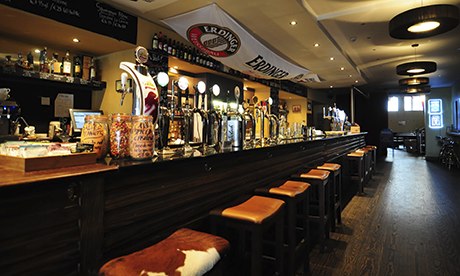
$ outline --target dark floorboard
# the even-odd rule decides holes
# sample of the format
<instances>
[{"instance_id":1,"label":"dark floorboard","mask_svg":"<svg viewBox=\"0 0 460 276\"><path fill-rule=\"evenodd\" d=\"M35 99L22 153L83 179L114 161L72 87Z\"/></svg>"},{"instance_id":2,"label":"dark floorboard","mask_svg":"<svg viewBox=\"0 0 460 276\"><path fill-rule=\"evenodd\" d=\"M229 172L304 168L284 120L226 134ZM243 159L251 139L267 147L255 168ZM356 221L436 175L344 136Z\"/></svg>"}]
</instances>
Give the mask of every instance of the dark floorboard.
<instances>
[{"instance_id":1,"label":"dark floorboard","mask_svg":"<svg viewBox=\"0 0 460 276\"><path fill-rule=\"evenodd\" d=\"M460 275L460 170L449 171L435 162L428 162L422 157L414 156L400 150L396 150L393 157L390 151L386 159L379 160L376 173L365 189L365 196L354 196L342 213L343 225L339 226L337 232L331 234L331 238L328 242L329 249L322 254L315 246L310 255L311 275Z\"/></svg>"}]
</instances>

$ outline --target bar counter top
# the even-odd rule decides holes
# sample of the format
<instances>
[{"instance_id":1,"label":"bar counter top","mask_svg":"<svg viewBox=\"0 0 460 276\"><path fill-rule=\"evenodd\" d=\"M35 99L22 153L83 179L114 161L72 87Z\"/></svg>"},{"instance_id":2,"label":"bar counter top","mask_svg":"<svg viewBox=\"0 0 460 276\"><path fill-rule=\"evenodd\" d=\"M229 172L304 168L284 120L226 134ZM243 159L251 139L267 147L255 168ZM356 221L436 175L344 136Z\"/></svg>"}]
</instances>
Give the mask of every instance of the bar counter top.
<instances>
[{"instance_id":1,"label":"bar counter top","mask_svg":"<svg viewBox=\"0 0 460 276\"><path fill-rule=\"evenodd\" d=\"M194 147L192 151L184 155L179 153L179 148L176 148L176 153L166 156L159 156L146 160L135 160L129 159L115 160L108 158L93 165L78 166L56 169L44 170L29 172L24 172L3 168L0 163L0 187L23 184L43 181L75 176L79 176L84 175L117 170L121 167L126 167L144 165L149 165L154 163L195 158L200 158L214 156L223 154L224 155L239 152L252 152L260 150L268 150L285 146L291 146L295 145L308 146L309 143L316 141L329 140L344 137L350 137L356 135L362 135L367 133L352 134L339 136L321 136L312 138L298 139L292 139L286 140L279 144L275 145L270 145L241 150L229 150L221 152L209 152L205 154L201 153L197 147Z\"/></svg>"}]
</instances>

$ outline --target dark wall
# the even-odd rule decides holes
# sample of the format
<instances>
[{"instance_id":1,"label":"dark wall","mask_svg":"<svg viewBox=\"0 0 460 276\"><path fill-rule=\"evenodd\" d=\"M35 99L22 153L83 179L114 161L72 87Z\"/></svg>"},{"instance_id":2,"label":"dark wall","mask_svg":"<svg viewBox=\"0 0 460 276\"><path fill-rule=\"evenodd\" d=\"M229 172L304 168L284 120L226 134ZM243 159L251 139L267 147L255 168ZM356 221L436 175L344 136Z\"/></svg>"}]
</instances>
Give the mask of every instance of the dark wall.
<instances>
[{"instance_id":1,"label":"dark wall","mask_svg":"<svg viewBox=\"0 0 460 276\"><path fill-rule=\"evenodd\" d=\"M383 129L388 128L388 118L387 105L388 93L381 91L369 91L361 89L369 94L368 98L356 91L354 92L355 108L355 122L361 127L361 131L369 132L366 138L366 143L378 146L379 142L380 131ZM336 91L334 96L338 108L343 109L348 116L351 122L351 99L350 94L351 88L347 91Z\"/></svg>"},{"instance_id":2,"label":"dark wall","mask_svg":"<svg viewBox=\"0 0 460 276\"><path fill-rule=\"evenodd\" d=\"M24 78L16 79L5 77L1 77L0 82L2 87L7 87L11 89L11 99L17 102L21 109L21 116L31 125L35 126L37 133L48 133L48 126L50 121L59 121L59 118L54 117L54 104L57 94L62 93L74 95L74 108L87 109L91 109L91 100L92 90L88 87L84 87L80 85L54 82L53 81L28 79ZM50 105L41 105L41 97L50 97Z\"/></svg>"}]
</instances>

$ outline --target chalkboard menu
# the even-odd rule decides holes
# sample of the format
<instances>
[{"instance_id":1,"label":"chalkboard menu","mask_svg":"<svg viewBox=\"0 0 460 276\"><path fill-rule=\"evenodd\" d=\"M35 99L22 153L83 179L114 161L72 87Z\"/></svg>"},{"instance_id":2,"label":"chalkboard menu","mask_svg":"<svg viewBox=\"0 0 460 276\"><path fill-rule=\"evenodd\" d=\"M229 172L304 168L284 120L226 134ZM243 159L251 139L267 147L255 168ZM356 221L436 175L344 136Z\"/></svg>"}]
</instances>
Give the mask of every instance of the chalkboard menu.
<instances>
[{"instance_id":1,"label":"chalkboard menu","mask_svg":"<svg viewBox=\"0 0 460 276\"><path fill-rule=\"evenodd\" d=\"M131 15L100 2L92 0L0 0L0 3L61 22L97 33L108 36L134 44L137 42L137 17Z\"/></svg>"}]
</instances>

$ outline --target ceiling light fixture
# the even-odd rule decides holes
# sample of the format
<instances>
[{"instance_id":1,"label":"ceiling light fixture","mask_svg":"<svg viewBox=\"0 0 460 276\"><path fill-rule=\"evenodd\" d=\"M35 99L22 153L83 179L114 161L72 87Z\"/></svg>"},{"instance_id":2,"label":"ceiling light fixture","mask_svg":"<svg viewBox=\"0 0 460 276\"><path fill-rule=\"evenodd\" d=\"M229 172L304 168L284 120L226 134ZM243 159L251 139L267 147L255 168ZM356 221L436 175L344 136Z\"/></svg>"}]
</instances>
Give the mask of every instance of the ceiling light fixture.
<instances>
[{"instance_id":1,"label":"ceiling light fixture","mask_svg":"<svg viewBox=\"0 0 460 276\"><path fill-rule=\"evenodd\" d=\"M415 86L405 87L401 89L402 91L403 92L411 94L418 93L416 94L420 94L429 93L431 90L431 86L429 85L419 85Z\"/></svg>"},{"instance_id":2,"label":"ceiling light fixture","mask_svg":"<svg viewBox=\"0 0 460 276\"><path fill-rule=\"evenodd\" d=\"M291 25L293 26L297 24L297 21L294 20L290 22L290 26Z\"/></svg>"},{"instance_id":3,"label":"ceiling light fixture","mask_svg":"<svg viewBox=\"0 0 460 276\"><path fill-rule=\"evenodd\" d=\"M314 46L315 47L319 47L321 45L319 43L315 43Z\"/></svg>"},{"instance_id":4,"label":"ceiling light fixture","mask_svg":"<svg viewBox=\"0 0 460 276\"><path fill-rule=\"evenodd\" d=\"M340 68L341 72L342 71L346 69L343 67Z\"/></svg>"},{"instance_id":5,"label":"ceiling light fixture","mask_svg":"<svg viewBox=\"0 0 460 276\"><path fill-rule=\"evenodd\" d=\"M81 41L77 38L73 38L72 40L74 43L78 43Z\"/></svg>"},{"instance_id":6,"label":"ceiling light fixture","mask_svg":"<svg viewBox=\"0 0 460 276\"><path fill-rule=\"evenodd\" d=\"M426 74L434 72L437 70L437 65L435 62L429 61L416 61L416 48L420 45L418 44L413 44L410 46L414 48L414 62L410 62L401 64L396 67L396 73L399 75L408 75L410 76L422 74Z\"/></svg>"},{"instance_id":7,"label":"ceiling light fixture","mask_svg":"<svg viewBox=\"0 0 460 276\"><path fill-rule=\"evenodd\" d=\"M447 32L455 28L460 23L458 6L442 4L440 5L434 5L416 8L404 12L392 18L389 23L389 32L391 37L399 39L413 39L430 37Z\"/></svg>"},{"instance_id":8,"label":"ceiling light fixture","mask_svg":"<svg viewBox=\"0 0 460 276\"><path fill-rule=\"evenodd\" d=\"M425 77L414 77L410 78L406 78L399 80L399 85L402 86L407 86L424 85L429 84L429 78Z\"/></svg>"},{"instance_id":9,"label":"ceiling light fixture","mask_svg":"<svg viewBox=\"0 0 460 276\"><path fill-rule=\"evenodd\" d=\"M334 59L334 57L330 57L330 60L333 61Z\"/></svg>"}]
</instances>

